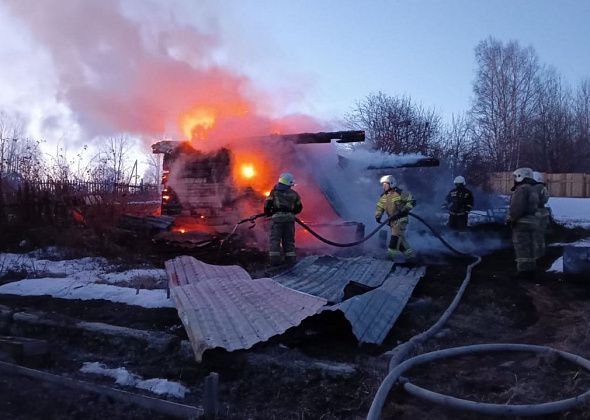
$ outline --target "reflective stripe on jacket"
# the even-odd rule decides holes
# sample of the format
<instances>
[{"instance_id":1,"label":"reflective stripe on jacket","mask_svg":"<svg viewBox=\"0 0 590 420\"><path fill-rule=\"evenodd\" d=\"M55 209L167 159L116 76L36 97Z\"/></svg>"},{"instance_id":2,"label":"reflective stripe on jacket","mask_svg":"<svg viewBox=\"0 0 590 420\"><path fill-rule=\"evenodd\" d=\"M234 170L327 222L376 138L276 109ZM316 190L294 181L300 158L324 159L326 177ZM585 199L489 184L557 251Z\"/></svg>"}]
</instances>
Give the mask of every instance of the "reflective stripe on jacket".
<instances>
[{"instance_id":1,"label":"reflective stripe on jacket","mask_svg":"<svg viewBox=\"0 0 590 420\"><path fill-rule=\"evenodd\" d=\"M389 190L381 195L377 202L375 216L376 219L381 218L384 212L389 217L399 214L400 212L409 211L413 208L415 201L411 194L408 192L404 192L394 188ZM407 220L407 216L398 220Z\"/></svg>"}]
</instances>

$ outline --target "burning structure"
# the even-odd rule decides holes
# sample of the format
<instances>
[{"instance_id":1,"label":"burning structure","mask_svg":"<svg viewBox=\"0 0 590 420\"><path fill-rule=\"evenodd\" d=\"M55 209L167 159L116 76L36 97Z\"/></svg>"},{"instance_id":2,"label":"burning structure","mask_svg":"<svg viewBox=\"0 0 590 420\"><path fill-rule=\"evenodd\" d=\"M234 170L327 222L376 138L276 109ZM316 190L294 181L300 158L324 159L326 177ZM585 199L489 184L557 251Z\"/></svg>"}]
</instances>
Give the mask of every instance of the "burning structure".
<instances>
[{"instance_id":1,"label":"burning structure","mask_svg":"<svg viewBox=\"0 0 590 420\"><path fill-rule=\"evenodd\" d=\"M152 146L154 153L163 155L162 199L161 214L176 218L173 229L182 233L194 231L211 234L229 232L240 219L260 212L265 197L271 190L279 173L289 169L297 174L299 190L305 198L306 217L313 213L312 222L319 223L339 221L338 212L315 180L304 155L298 151L297 145L329 143L334 139L338 143L362 142L366 139L364 131L340 131L333 132L305 133L256 137L223 142L217 141L218 149L207 151L198 150L189 142L160 141Z\"/></svg>"}]
</instances>

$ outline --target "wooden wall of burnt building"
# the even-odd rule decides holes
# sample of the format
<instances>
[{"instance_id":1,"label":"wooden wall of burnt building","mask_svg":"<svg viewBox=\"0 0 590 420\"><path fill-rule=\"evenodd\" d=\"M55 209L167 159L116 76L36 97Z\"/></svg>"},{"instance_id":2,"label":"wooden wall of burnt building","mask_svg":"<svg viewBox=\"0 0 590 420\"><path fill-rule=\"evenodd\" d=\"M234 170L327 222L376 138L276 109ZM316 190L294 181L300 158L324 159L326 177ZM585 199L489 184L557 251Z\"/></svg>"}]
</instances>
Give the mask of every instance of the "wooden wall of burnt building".
<instances>
[{"instance_id":1,"label":"wooden wall of burnt building","mask_svg":"<svg viewBox=\"0 0 590 420\"><path fill-rule=\"evenodd\" d=\"M198 220L202 219L204 223L211 225L222 225L234 223L238 216L236 207L237 201L248 199L248 195L254 195L253 191L240 191L232 183L231 165L232 155L229 149L223 148L213 152L204 152L198 151L187 145L181 145L169 153L165 154L163 163L165 188L163 195L162 214L191 216Z\"/></svg>"}]
</instances>

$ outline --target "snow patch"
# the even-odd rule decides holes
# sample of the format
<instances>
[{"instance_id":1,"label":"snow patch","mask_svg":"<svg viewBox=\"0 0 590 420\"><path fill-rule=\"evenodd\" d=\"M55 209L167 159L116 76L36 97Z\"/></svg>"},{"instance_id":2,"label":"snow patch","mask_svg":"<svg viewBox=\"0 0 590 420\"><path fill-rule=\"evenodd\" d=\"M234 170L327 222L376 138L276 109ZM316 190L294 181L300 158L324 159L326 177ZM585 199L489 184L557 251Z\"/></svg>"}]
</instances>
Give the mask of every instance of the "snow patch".
<instances>
[{"instance_id":1,"label":"snow patch","mask_svg":"<svg viewBox=\"0 0 590 420\"><path fill-rule=\"evenodd\" d=\"M555 260L551 266L546 272L561 273L563 272L563 257L559 257L559 258Z\"/></svg>"},{"instance_id":2,"label":"snow patch","mask_svg":"<svg viewBox=\"0 0 590 420\"><path fill-rule=\"evenodd\" d=\"M75 276L84 277L95 276L106 268L107 262L105 258L95 258L87 257L79 259L56 261L42 259L38 259L34 256L27 254L17 254L5 253L0 255L0 276L10 271L23 273L30 277L60 277Z\"/></svg>"},{"instance_id":3,"label":"snow patch","mask_svg":"<svg viewBox=\"0 0 590 420\"><path fill-rule=\"evenodd\" d=\"M577 198L555 197L551 197L547 205L551 210L554 220L563 225L570 228L579 227L586 228L590 228L590 198Z\"/></svg>"},{"instance_id":4,"label":"snow patch","mask_svg":"<svg viewBox=\"0 0 590 420\"><path fill-rule=\"evenodd\" d=\"M145 380L140 376L130 372L125 368L121 367L117 368L108 368L104 364L97 362L85 362L80 370L81 372L95 374L114 378L116 383L123 386L130 386L149 391L158 395L165 395L183 399L186 394L190 392L188 388L179 383L165 379L154 378Z\"/></svg>"},{"instance_id":5,"label":"snow patch","mask_svg":"<svg viewBox=\"0 0 590 420\"><path fill-rule=\"evenodd\" d=\"M126 271L102 274L98 277L105 282L113 284L126 282L130 283L141 279L164 282L167 280L166 271L162 269L134 269Z\"/></svg>"},{"instance_id":6,"label":"snow patch","mask_svg":"<svg viewBox=\"0 0 590 420\"><path fill-rule=\"evenodd\" d=\"M8 294L26 296L36 296L49 295L53 297L74 300L78 299L85 300L101 299L119 303L123 303L148 308L162 308L167 307L171 308L175 307L172 300L168 299L166 291L162 289L150 290L141 289L138 294L135 289L103 284L96 284L79 280L78 278L42 278L40 279L29 279L8 283L0 286L0 294Z\"/></svg>"}]
</instances>

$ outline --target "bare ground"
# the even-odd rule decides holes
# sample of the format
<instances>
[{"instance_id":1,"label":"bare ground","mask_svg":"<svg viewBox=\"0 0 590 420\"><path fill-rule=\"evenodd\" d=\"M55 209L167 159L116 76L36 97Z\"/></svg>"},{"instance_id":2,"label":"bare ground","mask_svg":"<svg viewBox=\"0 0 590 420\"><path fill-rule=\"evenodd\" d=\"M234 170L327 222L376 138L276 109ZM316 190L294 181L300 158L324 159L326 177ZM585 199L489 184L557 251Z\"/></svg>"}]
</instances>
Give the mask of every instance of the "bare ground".
<instances>
[{"instance_id":1,"label":"bare ground","mask_svg":"<svg viewBox=\"0 0 590 420\"><path fill-rule=\"evenodd\" d=\"M45 338L51 345L52 361L44 370L113 386L113 380L80 373L79 369L84 361L100 361L111 367L123 366L145 378L158 377L182 382L191 391L182 403L200 405L204 379L212 370L220 374L221 417L236 419L359 419L365 417L377 388L387 372L387 359L383 353L431 326L449 304L464 276L467 260L450 259L430 266L396 325L382 346L358 346L346 324L335 318L311 319L281 336L243 352L208 351L202 364L195 363L176 345L163 352L146 349L136 343L106 341L74 332L50 330L23 331L23 335ZM514 281L512 250L504 249L487 256L474 271L472 281L459 307L443 330L421 348L419 352L470 344L505 342L543 344L590 358L590 284L567 282L563 275L541 272L536 283ZM406 374L413 382L439 392L480 401L517 404L546 402L579 394L590 387L590 375L565 362L526 354L505 353L488 356L455 358L416 368ZM96 396L73 392L19 377L3 376L0 381L0 410L5 418L95 418L109 416L113 418L160 418L155 415ZM2 295L0 304L21 311L41 311L53 317L66 317L168 333L183 341L186 337L175 311L171 309L150 310L102 301L67 301L45 297L20 297ZM384 418L415 419L482 419L481 415L443 409L415 399L396 386L392 391L384 412ZM264 256L256 252L232 254L228 252L211 258L210 262L241 262L253 273L261 273ZM553 232L553 242L590 236L590 232L559 229ZM544 418L559 419L590 419L590 405L569 412ZM174 254L146 245L141 251L152 261L159 263ZM550 247L542 264L549 265L561 252L561 247Z\"/></svg>"}]
</instances>

